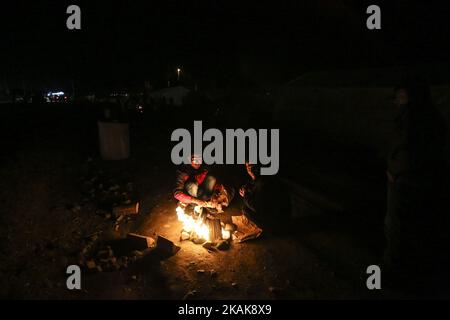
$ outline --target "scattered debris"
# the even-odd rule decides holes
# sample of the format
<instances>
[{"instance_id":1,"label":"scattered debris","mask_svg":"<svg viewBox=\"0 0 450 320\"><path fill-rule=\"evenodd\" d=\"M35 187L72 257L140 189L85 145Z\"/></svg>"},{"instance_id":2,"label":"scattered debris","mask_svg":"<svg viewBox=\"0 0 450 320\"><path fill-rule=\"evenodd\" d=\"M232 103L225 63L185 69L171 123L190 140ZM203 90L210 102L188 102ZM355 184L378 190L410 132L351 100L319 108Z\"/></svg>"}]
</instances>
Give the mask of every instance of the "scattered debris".
<instances>
[{"instance_id":1,"label":"scattered debris","mask_svg":"<svg viewBox=\"0 0 450 320\"><path fill-rule=\"evenodd\" d=\"M87 268L91 270L96 268L96 264L94 260L90 260L86 262L86 264Z\"/></svg>"},{"instance_id":2,"label":"scattered debris","mask_svg":"<svg viewBox=\"0 0 450 320\"><path fill-rule=\"evenodd\" d=\"M227 240L223 240L219 241L216 245L215 248L222 251L227 250L230 248L230 242Z\"/></svg>"},{"instance_id":3,"label":"scattered debris","mask_svg":"<svg viewBox=\"0 0 450 320\"><path fill-rule=\"evenodd\" d=\"M190 234L185 231L182 231L180 235L180 241L190 240L188 239L190 239Z\"/></svg>"},{"instance_id":4,"label":"scattered debris","mask_svg":"<svg viewBox=\"0 0 450 320\"><path fill-rule=\"evenodd\" d=\"M269 289L270 293L277 295L278 294L282 293L282 292L284 289L285 288L270 286Z\"/></svg>"},{"instance_id":5,"label":"scattered debris","mask_svg":"<svg viewBox=\"0 0 450 320\"><path fill-rule=\"evenodd\" d=\"M95 232L86 236L84 236L84 239L92 241L96 241L103 232L102 231L98 231L96 232Z\"/></svg>"},{"instance_id":6,"label":"scattered debris","mask_svg":"<svg viewBox=\"0 0 450 320\"><path fill-rule=\"evenodd\" d=\"M105 259L109 258L109 255L108 250L102 250L97 253L97 258L101 259Z\"/></svg>"},{"instance_id":7,"label":"scattered debris","mask_svg":"<svg viewBox=\"0 0 450 320\"><path fill-rule=\"evenodd\" d=\"M233 237L235 238L237 242L242 242L258 238L261 234L264 231L260 228L244 214L237 216L232 216L233 223L237 226L237 231L233 233Z\"/></svg>"},{"instance_id":8,"label":"scattered debris","mask_svg":"<svg viewBox=\"0 0 450 320\"><path fill-rule=\"evenodd\" d=\"M87 163L85 175L81 177L80 182L82 197L83 209L78 205L73 205L67 206L68 210L72 210L73 212L77 212L90 206L93 207L93 212L107 219L118 218L122 215L125 216L136 216L139 212L139 204L133 183L128 180L119 179L113 174L107 174L101 169L97 165L94 160ZM114 230L118 231L120 227L119 224L122 220L116 220L114 224Z\"/></svg>"},{"instance_id":9,"label":"scattered debris","mask_svg":"<svg viewBox=\"0 0 450 320\"><path fill-rule=\"evenodd\" d=\"M123 220L124 216L125 215L122 215L118 216L118 217L115 222L117 224L118 224Z\"/></svg>"},{"instance_id":10,"label":"scattered debris","mask_svg":"<svg viewBox=\"0 0 450 320\"><path fill-rule=\"evenodd\" d=\"M180 248L181 247L176 246L173 242L159 235L158 235L156 243L156 248L161 252L170 254L174 254L178 252Z\"/></svg>"},{"instance_id":11,"label":"scattered debris","mask_svg":"<svg viewBox=\"0 0 450 320\"><path fill-rule=\"evenodd\" d=\"M187 300L193 298L197 293L197 291L196 290L192 290L188 292L187 292L182 299L183 300Z\"/></svg>"},{"instance_id":12,"label":"scattered debris","mask_svg":"<svg viewBox=\"0 0 450 320\"><path fill-rule=\"evenodd\" d=\"M113 211L113 215L116 217L126 216L131 215L135 215L139 214L139 202L135 202L137 203L126 204L119 206L114 207L112 211ZM125 201L129 201L131 200L127 200Z\"/></svg>"},{"instance_id":13,"label":"scattered debris","mask_svg":"<svg viewBox=\"0 0 450 320\"><path fill-rule=\"evenodd\" d=\"M113 258L114 257L114 253L110 246L107 246L107 250L108 256L109 258Z\"/></svg>"},{"instance_id":14,"label":"scattered debris","mask_svg":"<svg viewBox=\"0 0 450 320\"><path fill-rule=\"evenodd\" d=\"M213 243L209 242L207 242L203 244L203 247L209 251L215 251L216 249Z\"/></svg>"},{"instance_id":15,"label":"scattered debris","mask_svg":"<svg viewBox=\"0 0 450 320\"><path fill-rule=\"evenodd\" d=\"M192 241L194 244L202 244L206 242L206 241L205 239L197 238L193 238Z\"/></svg>"},{"instance_id":16,"label":"scattered debris","mask_svg":"<svg viewBox=\"0 0 450 320\"><path fill-rule=\"evenodd\" d=\"M132 256L138 257L142 257L144 255L142 251L136 250L135 249L132 253Z\"/></svg>"},{"instance_id":17,"label":"scattered debris","mask_svg":"<svg viewBox=\"0 0 450 320\"><path fill-rule=\"evenodd\" d=\"M98 241L100 233L95 233L84 238L88 242L83 248L80 254L79 264L89 270L97 270L97 272L110 271L117 271L128 267L130 262L134 262L140 259L155 248L155 240L149 237L131 233L127 235L126 240L128 241L127 245L130 245L128 253L123 253L120 257L116 255L110 245L99 245Z\"/></svg>"},{"instance_id":18,"label":"scattered debris","mask_svg":"<svg viewBox=\"0 0 450 320\"><path fill-rule=\"evenodd\" d=\"M83 246L79 255L79 259L81 264L84 264L88 258L88 257L93 256L93 253L98 245L99 233L95 233L88 236L84 238L84 246Z\"/></svg>"}]
</instances>

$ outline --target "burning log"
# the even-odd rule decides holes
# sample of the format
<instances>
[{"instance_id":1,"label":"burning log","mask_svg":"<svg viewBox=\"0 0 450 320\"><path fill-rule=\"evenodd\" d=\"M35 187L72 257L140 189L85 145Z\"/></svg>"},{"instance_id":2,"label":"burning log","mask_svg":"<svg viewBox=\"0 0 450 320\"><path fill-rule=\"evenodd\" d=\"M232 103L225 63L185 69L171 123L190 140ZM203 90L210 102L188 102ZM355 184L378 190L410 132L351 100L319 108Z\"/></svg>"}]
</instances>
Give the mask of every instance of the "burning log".
<instances>
[{"instance_id":1,"label":"burning log","mask_svg":"<svg viewBox=\"0 0 450 320\"><path fill-rule=\"evenodd\" d=\"M214 242L221 240L222 240L222 229L220 221L220 219L216 218L208 218L206 219L205 220L206 226L208 227L209 231L209 241Z\"/></svg>"},{"instance_id":2,"label":"burning log","mask_svg":"<svg viewBox=\"0 0 450 320\"><path fill-rule=\"evenodd\" d=\"M235 224L231 223L226 223L224 227L225 232L226 231L230 231L228 232L232 233L237 230L237 226Z\"/></svg>"},{"instance_id":3,"label":"burning log","mask_svg":"<svg viewBox=\"0 0 450 320\"><path fill-rule=\"evenodd\" d=\"M183 224L183 229L180 238L181 241L189 239L198 244L202 244L206 242L216 242L221 240L230 238L231 232L223 229L220 219L219 219L213 215L205 214L204 215L203 208L196 206L191 214L187 214L185 211L186 207L178 206L176 209L178 218Z\"/></svg>"}]
</instances>

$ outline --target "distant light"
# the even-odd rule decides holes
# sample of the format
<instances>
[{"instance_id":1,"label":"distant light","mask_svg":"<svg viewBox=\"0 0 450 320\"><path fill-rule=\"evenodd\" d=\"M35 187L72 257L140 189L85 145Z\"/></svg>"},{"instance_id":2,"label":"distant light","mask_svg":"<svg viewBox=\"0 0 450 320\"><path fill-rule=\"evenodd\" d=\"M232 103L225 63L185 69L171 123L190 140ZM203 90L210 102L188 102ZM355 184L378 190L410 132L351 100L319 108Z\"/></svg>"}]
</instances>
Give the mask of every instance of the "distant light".
<instances>
[{"instance_id":1,"label":"distant light","mask_svg":"<svg viewBox=\"0 0 450 320\"><path fill-rule=\"evenodd\" d=\"M64 94L65 93L61 91L59 92L50 92L46 95L49 96L63 96Z\"/></svg>"},{"instance_id":2,"label":"distant light","mask_svg":"<svg viewBox=\"0 0 450 320\"><path fill-rule=\"evenodd\" d=\"M178 67L177 72L180 72L182 70L179 68Z\"/></svg>"}]
</instances>

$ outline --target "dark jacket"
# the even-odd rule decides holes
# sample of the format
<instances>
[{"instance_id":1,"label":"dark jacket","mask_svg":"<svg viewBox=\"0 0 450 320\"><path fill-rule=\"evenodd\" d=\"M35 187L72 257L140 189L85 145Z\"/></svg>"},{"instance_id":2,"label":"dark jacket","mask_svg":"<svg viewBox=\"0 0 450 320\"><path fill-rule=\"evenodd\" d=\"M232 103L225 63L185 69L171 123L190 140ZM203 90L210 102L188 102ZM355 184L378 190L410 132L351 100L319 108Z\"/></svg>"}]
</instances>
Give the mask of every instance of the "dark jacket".
<instances>
[{"instance_id":1,"label":"dark jacket","mask_svg":"<svg viewBox=\"0 0 450 320\"><path fill-rule=\"evenodd\" d=\"M261 224L264 228L268 228L273 230L278 229L284 229L289 219L291 211L289 193L278 177L260 176L256 180L252 180L244 186L246 190L243 200L245 205L244 209L247 213L251 214L251 218L254 219L257 224ZM252 210L250 213L248 209Z\"/></svg>"},{"instance_id":2,"label":"dark jacket","mask_svg":"<svg viewBox=\"0 0 450 320\"><path fill-rule=\"evenodd\" d=\"M245 205L250 209L255 212L257 211L256 206L257 208L257 200L256 195L260 194L260 190L262 186L262 181L259 177L255 180L251 180L250 182L243 186L245 189L245 193L243 199Z\"/></svg>"},{"instance_id":3,"label":"dark jacket","mask_svg":"<svg viewBox=\"0 0 450 320\"><path fill-rule=\"evenodd\" d=\"M446 131L445 122L443 118L437 110L432 106L406 106L401 109L394 122L395 127L391 142L391 148L388 157L388 170L394 178L403 177L424 178L441 174L444 163L444 152Z\"/></svg>"}]
</instances>

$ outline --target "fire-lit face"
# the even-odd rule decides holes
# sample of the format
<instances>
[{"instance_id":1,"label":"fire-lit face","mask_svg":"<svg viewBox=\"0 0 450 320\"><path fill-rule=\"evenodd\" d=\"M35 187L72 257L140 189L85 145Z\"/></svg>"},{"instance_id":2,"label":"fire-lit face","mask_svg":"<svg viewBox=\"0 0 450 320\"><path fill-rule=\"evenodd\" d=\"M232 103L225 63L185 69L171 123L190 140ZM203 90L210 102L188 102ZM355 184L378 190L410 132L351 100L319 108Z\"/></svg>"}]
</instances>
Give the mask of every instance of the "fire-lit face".
<instances>
[{"instance_id":1,"label":"fire-lit face","mask_svg":"<svg viewBox=\"0 0 450 320\"><path fill-rule=\"evenodd\" d=\"M408 92L404 89L398 89L395 94L395 105L400 108L401 107L407 105L409 102L409 97Z\"/></svg>"},{"instance_id":2,"label":"fire-lit face","mask_svg":"<svg viewBox=\"0 0 450 320\"><path fill-rule=\"evenodd\" d=\"M191 165L194 169L198 169L200 168L202 164L202 160L201 156L193 155L191 159Z\"/></svg>"}]
</instances>

